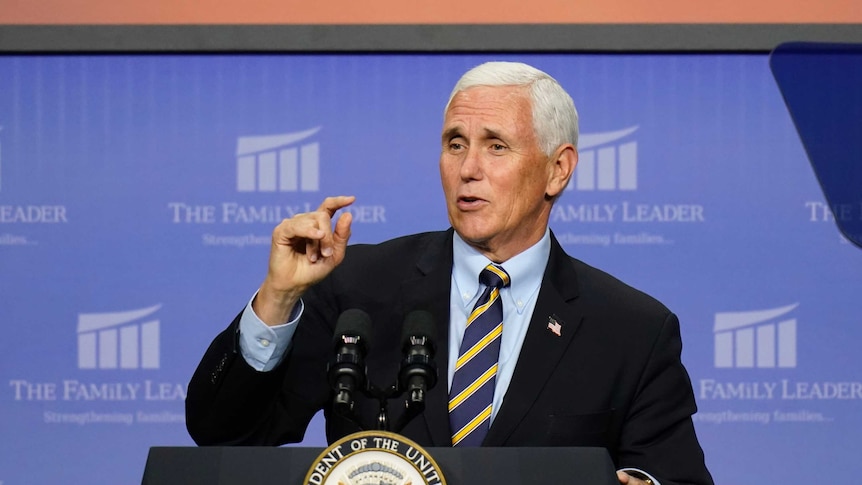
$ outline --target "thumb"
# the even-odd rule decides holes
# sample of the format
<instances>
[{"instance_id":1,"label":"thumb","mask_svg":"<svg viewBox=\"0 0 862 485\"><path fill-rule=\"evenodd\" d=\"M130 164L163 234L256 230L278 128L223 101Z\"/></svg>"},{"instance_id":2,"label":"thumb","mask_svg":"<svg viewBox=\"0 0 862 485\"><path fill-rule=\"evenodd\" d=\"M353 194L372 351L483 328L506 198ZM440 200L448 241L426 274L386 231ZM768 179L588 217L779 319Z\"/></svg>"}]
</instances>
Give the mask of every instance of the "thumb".
<instances>
[{"instance_id":1,"label":"thumb","mask_svg":"<svg viewBox=\"0 0 862 485\"><path fill-rule=\"evenodd\" d=\"M348 212L343 212L338 219L333 234L333 241L336 248L342 254L346 247L351 234L352 213Z\"/></svg>"}]
</instances>

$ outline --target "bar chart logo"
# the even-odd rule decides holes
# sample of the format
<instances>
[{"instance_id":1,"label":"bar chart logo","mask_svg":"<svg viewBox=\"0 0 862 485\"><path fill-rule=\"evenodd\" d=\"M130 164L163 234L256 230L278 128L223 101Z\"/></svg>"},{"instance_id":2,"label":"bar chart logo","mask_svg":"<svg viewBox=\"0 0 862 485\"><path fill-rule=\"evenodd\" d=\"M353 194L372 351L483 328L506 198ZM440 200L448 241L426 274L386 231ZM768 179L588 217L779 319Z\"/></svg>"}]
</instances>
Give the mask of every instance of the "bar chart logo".
<instances>
[{"instance_id":1,"label":"bar chart logo","mask_svg":"<svg viewBox=\"0 0 862 485\"><path fill-rule=\"evenodd\" d=\"M77 331L78 339L78 369L158 369L160 365L160 321L150 316L162 306L160 304L147 308L121 312L79 314Z\"/></svg>"},{"instance_id":2,"label":"bar chart logo","mask_svg":"<svg viewBox=\"0 0 862 485\"><path fill-rule=\"evenodd\" d=\"M795 368L797 363L797 320L786 315L797 307L798 303L774 309L744 312L725 312L715 314L714 336L715 340L715 368Z\"/></svg>"},{"instance_id":3,"label":"bar chart logo","mask_svg":"<svg viewBox=\"0 0 862 485\"><path fill-rule=\"evenodd\" d=\"M319 143L305 140L319 132L320 126L306 131L275 135L239 137L237 143L237 192L314 192L319 190L320 169L319 162Z\"/></svg>"},{"instance_id":4,"label":"bar chart logo","mask_svg":"<svg viewBox=\"0 0 862 485\"><path fill-rule=\"evenodd\" d=\"M625 191L633 191L637 189L637 141L627 141L623 140L638 129L638 125L624 129L611 132L581 134L578 144L579 161L574 174L566 190L591 191L612 191L616 190Z\"/></svg>"}]
</instances>

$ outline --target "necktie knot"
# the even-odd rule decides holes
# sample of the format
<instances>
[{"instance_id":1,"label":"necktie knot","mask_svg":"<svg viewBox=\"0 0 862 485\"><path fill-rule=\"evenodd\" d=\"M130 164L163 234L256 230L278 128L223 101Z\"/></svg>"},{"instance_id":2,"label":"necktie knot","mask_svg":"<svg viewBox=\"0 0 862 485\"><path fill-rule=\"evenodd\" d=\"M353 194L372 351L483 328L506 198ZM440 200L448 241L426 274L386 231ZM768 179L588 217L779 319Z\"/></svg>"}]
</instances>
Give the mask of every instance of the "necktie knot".
<instances>
[{"instance_id":1,"label":"necktie knot","mask_svg":"<svg viewBox=\"0 0 862 485\"><path fill-rule=\"evenodd\" d=\"M506 271L500 266L493 264L488 264L482 271L479 276L480 283L492 288L501 288L508 287L511 282L510 278Z\"/></svg>"}]
</instances>

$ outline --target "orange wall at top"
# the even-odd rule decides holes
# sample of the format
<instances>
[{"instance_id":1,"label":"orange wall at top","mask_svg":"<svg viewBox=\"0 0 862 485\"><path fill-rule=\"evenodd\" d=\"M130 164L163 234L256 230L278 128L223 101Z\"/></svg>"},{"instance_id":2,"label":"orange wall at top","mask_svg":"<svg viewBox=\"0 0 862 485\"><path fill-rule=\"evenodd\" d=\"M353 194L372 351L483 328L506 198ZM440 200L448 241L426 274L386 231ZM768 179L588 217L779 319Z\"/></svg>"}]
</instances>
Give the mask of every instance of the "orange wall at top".
<instances>
[{"instance_id":1,"label":"orange wall at top","mask_svg":"<svg viewBox=\"0 0 862 485\"><path fill-rule=\"evenodd\" d=\"M862 23L862 2L858 0L810 0L802 2L783 0L722 0L713 2L684 0L373 0L44 0L0 0L0 24L471 24L558 23Z\"/></svg>"}]
</instances>

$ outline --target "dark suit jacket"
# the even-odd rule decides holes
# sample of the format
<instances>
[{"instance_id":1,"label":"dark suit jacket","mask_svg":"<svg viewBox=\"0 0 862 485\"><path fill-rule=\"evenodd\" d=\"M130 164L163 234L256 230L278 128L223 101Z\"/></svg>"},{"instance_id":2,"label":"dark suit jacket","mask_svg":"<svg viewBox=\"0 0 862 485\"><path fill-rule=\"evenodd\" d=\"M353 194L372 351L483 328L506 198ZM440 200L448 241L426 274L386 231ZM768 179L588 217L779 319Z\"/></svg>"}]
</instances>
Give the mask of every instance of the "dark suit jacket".
<instances>
[{"instance_id":1,"label":"dark suit jacket","mask_svg":"<svg viewBox=\"0 0 862 485\"><path fill-rule=\"evenodd\" d=\"M483 446L604 446L617 466L645 469L666 485L687 483L712 484L690 417L696 410L690 379L680 360L681 342L677 317L659 302L600 271L568 256L552 235L552 249L535 308L508 391L485 440ZM303 296L305 310L284 363L271 372L258 372L249 367L239 353L237 339L239 316L213 341L190 382L186 404L188 430L197 443L271 445L300 441L312 416L322 408L327 415L326 435L330 442L360 429L330 411L332 394L327 383L326 364L333 354L332 335L338 315L346 309L359 308L369 313L373 321L367 363L369 380L380 387L395 383L401 357L400 330L406 313L420 308L431 312L437 323L439 383L428 392L426 411L403 429L402 434L424 446L451 446L447 406L447 379L450 283L453 260L451 231L406 236L377 245L350 245L345 260L333 273ZM356 409L366 424L373 425L379 403L356 392ZM403 408L403 399L389 402L393 422L397 421ZM559 337L547 328L551 316L563 326Z\"/></svg>"}]
</instances>

